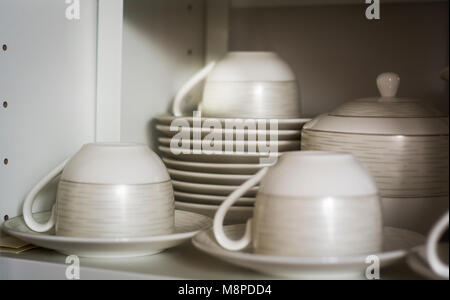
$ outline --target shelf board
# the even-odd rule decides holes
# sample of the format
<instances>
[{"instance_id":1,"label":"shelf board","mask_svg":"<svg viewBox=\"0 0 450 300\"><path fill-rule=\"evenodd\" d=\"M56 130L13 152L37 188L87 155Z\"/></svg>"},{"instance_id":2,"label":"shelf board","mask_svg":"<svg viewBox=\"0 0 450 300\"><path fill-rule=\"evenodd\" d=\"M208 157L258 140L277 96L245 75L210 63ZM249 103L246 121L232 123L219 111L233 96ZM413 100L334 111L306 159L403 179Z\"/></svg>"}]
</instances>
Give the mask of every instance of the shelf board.
<instances>
[{"instance_id":1,"label":"shelf board","mask_svg":"<svg viewBox=\"0 0 450 300\"><path fill-rule=\"evenodd\" d=\"M123 259L104 259L80 258L80 279L90 280L103 279L123 280L134 279L153 279L158 280L163 279L202 280L270 280L275 278L230 265L198 251L189 242L179 247L171 249L157 255L144 257ZM65 256L49 250L41 249L35 249L18 255L8 254L0 254L0 280L27 279L64 280L66 271ZM421 278L413 274L403 262L395 266L381 270L382 279L392 279L413 280Z\"/></svg>"},{"instance_id":2,"label":"shelf board","mask_svg":"<svg viewBox=\"0 0 450 300\"><path fill-rule=\"evenodd\" d=\"M235 8L263 7L298 6L325 5L367 5L364 0L231 0L231 6ZM405 4L412 3L423 3L444 2L448 2L448 0L381 0L381 5L385 4L394 3L401 3Z\"/></svg>"}]
</instances>

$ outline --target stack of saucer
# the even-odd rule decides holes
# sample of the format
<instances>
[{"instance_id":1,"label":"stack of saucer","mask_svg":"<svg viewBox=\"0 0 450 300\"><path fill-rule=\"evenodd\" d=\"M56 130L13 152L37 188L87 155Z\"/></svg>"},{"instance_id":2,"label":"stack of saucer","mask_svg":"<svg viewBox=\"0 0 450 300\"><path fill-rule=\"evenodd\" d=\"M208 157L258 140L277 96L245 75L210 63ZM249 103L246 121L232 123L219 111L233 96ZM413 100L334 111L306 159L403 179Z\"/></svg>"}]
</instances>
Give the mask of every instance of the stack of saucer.
<instances>
[{"instance_id":1,"label":"stack of saucer","mask_svg":"<svg viewBox=\"0 0 450 300\"><path fill-rule=\"evenodd\" d=\"M246 120L216 119L203 119L199 122L194 122L194 117L175 117L168 114L157 118L156 129L160 132L159 145L159 151L173 181L177 209L199 213L213 217L216 211L225 198L246 181L261 168L272 165L283 152L298 151L300 147L301 129L310 119L285 119L275 120L277 124L274 131L270 121L258 120L254 121L259 124L255 129L244 128L238 124L230 127L235 122L246 122ZM244 195L230 211L225 223L240 223L251 217L258 186ZM220 124L220 129L205 126L211 123ZM205 149L205 145L212 148Z\"/></svg>"},{"instance_id":2,"label":"stack of saucer","mask_svg":"<svg viewBox=\"0 0 450 300\"><path fill-rule=\"evenodd\" d=\"M301 127L311 119L302 119L302 114L298 80L290 65L274 52L229 52L219 61L212 62L197 73L182 86L176 95L172 104L172 116L163 116L158 118L157 130L162 133L159 150L173 180L177 209L214 216L220 204L234 191L260 169L275 163L277 158L283 152L300 150ZM225 223L244 223L251 215L258 187L247 192L229 211ZM202 98L195 99L195 88L204 80ZM199 119L200 114L206 119ZM186 115L195 117L182 117Z\"/></svg>"}]
</instances>

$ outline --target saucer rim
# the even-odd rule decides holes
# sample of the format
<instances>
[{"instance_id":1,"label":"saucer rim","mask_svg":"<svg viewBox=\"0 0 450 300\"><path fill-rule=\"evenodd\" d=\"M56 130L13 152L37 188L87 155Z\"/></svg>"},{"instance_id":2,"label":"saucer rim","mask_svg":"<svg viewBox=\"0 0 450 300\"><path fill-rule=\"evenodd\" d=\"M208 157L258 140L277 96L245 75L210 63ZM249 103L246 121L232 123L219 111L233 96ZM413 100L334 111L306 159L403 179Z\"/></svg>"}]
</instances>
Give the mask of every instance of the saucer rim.
<instances>
[{"instance_id":1,"label":"saucer rim","mask_svg":"<svg viewBox=\"0 0 450 300\"><path fill-rule=\"evenodd\" d=\"M329 265L349 265L360 264L365 261L368 256L377 256L381 261L386 260L400 259L407 256L408 253L417 246L409 249L401 249L364 255L345 256L337 257L309 257L287 256L268 255L248 253L241 251L231 251L224 249L214 241L215 245L220 247L219 251L210 250L204 243L197 241L200 235L209 233L211 229L207 229L199 233L193 237L192 242L197 249L215 257L220 256L228 259L237 259L241 261L256 263L265 263L281 265L290 265L295 264L300 266ZM425 242L425 236L419 233L409 230L401 228L389 226L384 226L383 235L386 229L393 229L399 231L409 232L421 237L422 237Z\"/></svg>"},{"instance_id":2,"label":"saucer rim","mask_svg":"<svg viewBox=\"0 0 450 300\"><path fill-rule=\"evenodd\" d=\"M267 121L270 120L275 120L283 122L283 124L300 124L307 123L313 120L313 118L315 117L306 115L298 118L282 118L284 119L274 118L270 119L258 118L252 119L254 118L234 118L228 117L230 118L214 117L208 117L202 116L201 119L204 120L221 120L219 121L234 120L239 119L246 120L251 119L249 120L254 120L258 121L263 120ZM155 121L161 122L172 121L178 119L187 119L191 120L194 118L191 116L181 116L177 117L167 113L165 114L161 114L155 117Z\"/></svg>"},{"instance_id":3,"label":"saucer rim","mask_svg":"<svg viewBox=\"0 0 450 300\"><path fill-rule=\"evenodd\" d=\"M8 224L15 220L24 217L22 216L18 216L10 219L2 224L1 229L7 234L17 238L27 240L31 239L35 240L40 239L40 240L44 239L50 242L58 242L84 244L119 244L138 243L167 242L171 241L191 238L203 231L205 231L212 227L212 219L204 215L192 212L175 209L175 221L185 216L193 216L199 221L205 222L205 225L200 227L196 230L187 232L175 232L171 234L143 237L133 237L129 238L125 237L117 238L94 238L90 237L86 238L78 237L73 237L57 236L53 234L43 233L28 233L21 231L14 230L13 228L8 227ZM48 214L50 213L50 211L36 213L33 215ZM179 216L177 219L177 212Z\"/></svg>"}]
</instances>

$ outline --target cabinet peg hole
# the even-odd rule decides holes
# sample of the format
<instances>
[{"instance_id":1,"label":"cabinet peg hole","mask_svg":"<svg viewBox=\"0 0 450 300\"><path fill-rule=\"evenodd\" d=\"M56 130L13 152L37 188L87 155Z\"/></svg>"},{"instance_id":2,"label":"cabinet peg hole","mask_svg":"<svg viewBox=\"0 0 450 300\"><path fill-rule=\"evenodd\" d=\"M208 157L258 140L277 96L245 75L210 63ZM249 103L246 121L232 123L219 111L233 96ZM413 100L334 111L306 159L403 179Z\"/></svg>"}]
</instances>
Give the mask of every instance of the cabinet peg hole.
<instances>
[{"instance_id":1,"label":"cabinet peg hole","mask_svg":"<svg viewBox=\"0 0 450 300\"><path fill-rule=\"evenodd\" d=\"M3 219L5 220L3 221L8 221L9 220L9 216L7 215L5 215Z\"/></svg>"},{"instance_id":2,"label":"cabinet peg hole","mask_svg":"<svg viewBox=\"0 0 450 300\"><path fill-rule=\"evenodd\" d=\"M6 157L3 161L4 165L8 165L9 161Z\"/></svg>"},{"instance_id":3,"label":"cabinet peg hole","mask_svg":"<svg viewBox=\"0 0 450 300\"><path fill-rule=\"evenodd\" d=\"M2 46L2 50L5 51L7 51L8 48L6 44L3 44Z\"/></svg>"},{"instance_id":4,"label":"cabinet peg hole","mask_svg":"<svg viewBox=\"0 0 450 300\"><path fill-rule=\"evenodd\" d=\"M8 106L8 102L6 101L4 101L2 105L3 105L4 108L7 108Z\"/></svg>"}]
</instances>

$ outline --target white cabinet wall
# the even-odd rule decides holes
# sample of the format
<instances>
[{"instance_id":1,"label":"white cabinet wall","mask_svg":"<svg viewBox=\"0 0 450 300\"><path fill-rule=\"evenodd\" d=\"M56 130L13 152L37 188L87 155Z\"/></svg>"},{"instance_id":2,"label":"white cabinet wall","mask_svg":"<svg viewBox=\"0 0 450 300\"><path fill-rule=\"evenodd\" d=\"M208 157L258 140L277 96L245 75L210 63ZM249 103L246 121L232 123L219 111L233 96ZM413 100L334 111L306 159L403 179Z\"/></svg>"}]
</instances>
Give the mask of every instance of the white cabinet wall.
<instances>
[{"instance_id":1,"label":"white cabinet wall","mask_svg":"<svg viewBox=\"0 0 450 300\"><path fill-rule=\"evenodd\" d=\"M67 5L64 0L0 0L0 45L6 45L7 51L0 50L0 121L0 217L2 222L5 215L12 217L20 214L21 203L29 189L57 165L79 149L82 144L95 140L97 35L97 1L81 0L80 20L67 20L66 15ZM37 201L37 209L48 209L54 190L54 185L42 194L43 201Z\"/></svg>"},{"instance_id":2,"label":"white cabinet wall","mask_svg":"<svg viewBox=\"0 0 450 300\"><path fill-rule=\"evenodd\" d=\"M377 75L384 72L395 72L401 75L400 97L417 97L434 103L442 109L448 112L448 83L440 79L440 71L448 65L448 41L449 35L448 2L393 4L381 1L381 20L367 20L365 16L366 5L347 5L276 7L236 7L231 10L230 26L230 49L243 51L262 50L276 51L289 62L298 77L303 110L305 114L315 115L330 111L341 104L359 98L379 95L375 82Z\"/></svg>"}]
</instances>

